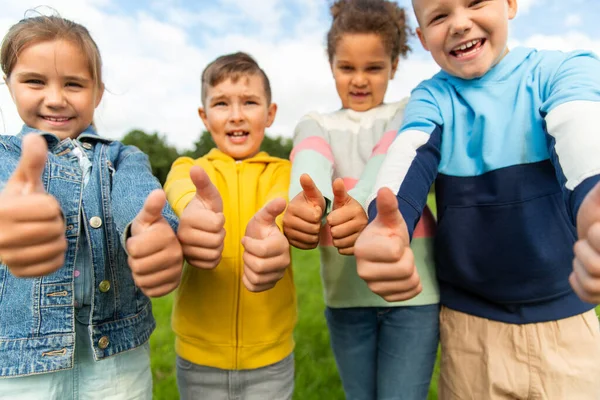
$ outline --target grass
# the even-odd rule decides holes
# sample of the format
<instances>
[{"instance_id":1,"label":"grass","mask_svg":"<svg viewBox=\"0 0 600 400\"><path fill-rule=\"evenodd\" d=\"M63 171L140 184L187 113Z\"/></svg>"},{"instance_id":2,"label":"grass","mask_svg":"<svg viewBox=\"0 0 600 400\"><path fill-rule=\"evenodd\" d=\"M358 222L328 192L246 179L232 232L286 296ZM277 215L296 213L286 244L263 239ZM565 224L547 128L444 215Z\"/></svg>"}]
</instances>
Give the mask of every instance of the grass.
<instances>
[{"instance_id":1,"label":"grass","mask_svg":"<svg viewBox=\"0 0 600 400\"><path fill-rule=\"evenodd\" d=\"M318 250L302 251L294 249L293 254L295 279L297 290L299 310L299 318L295 333L296 341L295 357L296 361L296 382L294 399L308 400L313 399L343 400L344 396L329 343L329 338L323 312L324 308L320 278ZM157 321L157 328L150 341L152 352L152 368L154 380L154 400L177 400L178 396L176 385L175 368L174 336L170 327L170 316L172 304L172 295L162 298L153 300L154 314ZM439 375L439 365L436 363L428 400L437 400L437 382ZM430 195L429 203L435 213L435 206ZM600 307L595 310L600 313Z\"/></svg>"},{"instance_id":2,"label":"grass","mask_svg":"<svg viewBox=\"0 0 600 400\"><path fill-rule=\"evenodd\" d=\"M324 316L324 307L319 270L319 259L317 251L301 251L293 250L295 280L297 288L299 311L299 317L295 335L297 344L295 349L296 369L296 382L294 399L308 400L313 399L344 400L344 395L329 344L329 338ZM172 295L162 298L153 300L154 314L157 321L157 328L150 341L152 352L152 368L154 380L154 400L173 400L178 399L176 384L175 367L174 336L170 327L170 315L172 304ZM429 399L437 399L436 385L438 372L437 364Z\"/></svg>"}]
</instances>

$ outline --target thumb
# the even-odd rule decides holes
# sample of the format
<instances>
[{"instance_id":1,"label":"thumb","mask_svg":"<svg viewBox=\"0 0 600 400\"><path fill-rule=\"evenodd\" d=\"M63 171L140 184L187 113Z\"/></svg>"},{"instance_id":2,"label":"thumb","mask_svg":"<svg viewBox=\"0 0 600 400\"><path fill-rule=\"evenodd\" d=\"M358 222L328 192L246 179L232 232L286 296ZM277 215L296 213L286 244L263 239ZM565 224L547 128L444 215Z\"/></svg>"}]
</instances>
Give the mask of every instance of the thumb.
<instances>
[{"instance_id":1,"label":"thumb","mask_svg":"<svg viewBox=\"0 0 600 400\"><path fill-rule=\"evenodd\" d=\"M135 235L147 228L162 218L162 211L166 203L166 196L163 190L159 189L156 189L149 194L142 209L136 217L132 226L132 235Z\"/></svg>"},{"instance_id":2,"label":"thumb","mask_svg":"<svg viewBox=\"0 0 600 400\"><path fill-rule=\"evenodd\" d=\"M332 207L332 211L343 206L348 202L349 196L347 192L343 181L340 177L334 180L332 187L334 196Z\"/></svg>"},{"instance_id":3,"label":"thumb","mask_svg":"<svg viewBox=\"0 0 600 400\"><path fill-rule=\"evenodd\" d=\"M190 171L190 177L196 188L196 198L208 209L214 212L218 213L223 211L222 199L220 194L217 189L211 181L206 172L199 166L193 166Z\"/></svg>"},{"instance_id":4,"label":"thumb","mask_svg":"<svg viewBox=\"0 0 600 400\"><path fill-rule=\"evenodd\" d=\"M264 236L262 228L268 228L275 225L276 218L286 209L286 201L282 198L275 198L265 205L256 213L247 226L246 235L255 238L259 239Z\"/></svg>"},{"instance_id":5,"label":"thumb","mask_svg":"<svg viewBox=\"0 0 600 400\"><path fill-rule=\"evenodd\" d=\"M401 226L406 224L398 208L397 198L389 188L384 187L379 190L377 194L376 204L377 210L377 215L374 221L396 231Z\"/></svg>"},{"instance_id":6,"label":"thumb","mask_svg":"<svg viewBox=\"0 0 600 400\"><path fill-rule=\"evenodd\" d=\"M587 237L587 233L593 224L600 221L600 183L597 183L587 194L582 203L577 214L577 230L579 239L583 239Z\"/></svg>"},{"instance_id":7,"label":"thumb","mask_svg":"<svg viewBox=\"0 0 600 400\"><path fill-rule=\"evenodd\" d=\"M307 174L302 174L300 178L300 183L304 192L304 195L307 200L317 206L321 207L323 210L325 201L321 193L310 176Z\"/></svg>"},{"instance_id":8,"label":"thumb","mask_svg":"<svg viewBox=\"0 0 600 400\"><path fill-rule=\"evenodd\" d=\"M12 176L6 186L6 190L11 191L15 194L27 194L35 192L44 192L42 180L42 176L46 161L48 148L45 140L42 136L34 134L29 134L23 138L22 147L21 158Z\"/></svg>"}]
</instances>

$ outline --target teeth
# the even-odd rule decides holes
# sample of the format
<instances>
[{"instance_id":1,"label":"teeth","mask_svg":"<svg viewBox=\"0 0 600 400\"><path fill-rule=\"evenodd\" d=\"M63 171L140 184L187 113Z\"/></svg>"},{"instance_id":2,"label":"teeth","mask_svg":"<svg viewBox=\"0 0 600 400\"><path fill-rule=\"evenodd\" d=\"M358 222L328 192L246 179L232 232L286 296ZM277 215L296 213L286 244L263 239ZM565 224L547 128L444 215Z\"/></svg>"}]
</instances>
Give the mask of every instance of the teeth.
<instances>
[{"instance_id":1,"label":"teeth","mask_svg":"<svg viewBox=\"0 0 600 400\"><path fill-rule=\"evenodd\" d=\"M475 39L477 40L473 40L460 46L458 46L453 50L456 51L463 51L467 49L472 47L478 43L479 43L479 39Z\"/></svg>"},{"instance_id":2,"label":"teeth","mask_svg":"<svg viewBox=\"0 0 600 400\"><path fill-rule=\"evenodd\" d=\"M63 117L59 118L51 117L45 117L46 119L51 121L54 122L64 122L68 120L70 118Z\"/></svg>"},{"instance_id":3,"label":"teeth","mask_svg":"<svg viewBox=\"0 0 600 400\"><path fill-rule=\"evenodd\" d=\"M228 133L233 136L243 136L247 133L243 131L236 131Z\"/></svg>"}]
</instances>

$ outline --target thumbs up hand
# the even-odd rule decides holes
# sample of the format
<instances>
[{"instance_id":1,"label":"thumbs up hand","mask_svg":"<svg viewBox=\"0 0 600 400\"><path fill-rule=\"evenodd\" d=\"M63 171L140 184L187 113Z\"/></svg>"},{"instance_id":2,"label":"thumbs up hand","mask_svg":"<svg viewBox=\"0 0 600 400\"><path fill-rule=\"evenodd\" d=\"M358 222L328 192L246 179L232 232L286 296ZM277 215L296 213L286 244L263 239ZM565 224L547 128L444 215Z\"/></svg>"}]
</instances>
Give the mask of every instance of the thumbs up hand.
<instances>
[{"instance_id":1,"label":"thumbs up hand","mask_svg":"<svg viewBox=\"0 0 600 400\"><path fill-rule=\"evenodd\" d=\"M225 231L224 227L225 221L221 196L216 188L212 183L204 170L198 166L194 166L190 171L190 176L196 188L196 194L187 206L181 215L179 229L177 235L182 246L184 256L190 265L204 269L211 269L216 267L220 262L224 245Z\"/></svg>"},{"instance_id":2,"label":"thumbs up hand","mask_svg":"<svg viewBox=\"0 0 600 400\"><path fill-rule=\"evenodd\" d=\"M577 216L577 222L578 240L574 246L575 257L573 263L573 271L569 278L570 283L575 292L583 301L594 304L600 303L600 182L586 195L579 209Z\"/></svg>"},{"instance_id":3,"label":"thumbs up hand","mask_svg":"<svg viewBox=\"0 0 600 400\"><path fill-rule=\"evenodd\" d=\"M342 179L338 177L333 183L333 188L334 198L331 211L327 218L327 222L330 226L334 246L338 248L338 252L343 255L350 255L354 254L354 245L361 231L367 226L368 218L360 203L350 196L347 192Z\"/></svg>"},{"instance_id":4,"label":"thumbs up hand","mask_svg":"<svg viewBox=\"0 0 600 400\"><path fill-rule=\"evenodd\" d=\"M420 293L422 289L419 276L416 269L413 252L410 247L408 231L404 219L399 211L396 197L387 187L379 190L376 202L378 213L377 217L362 231L355 244L355 252L358 274L367 284L371 291L379 295L389 302L407 300L414 297Z\"/></svg>"},{"instance_id":5,"label":"thumbs up hand","mask_svg":"<svg viewBox=\"0 0 600 400\"><path fill-rule=\"evenodd\" d=\"M41 136L31 134L23 137L21 160L0 194L0 259L16 277L37 277L52 273L63 265L67 246L64 221L59 203L55 198L44 191L42 176L47 157L47 144Z\"/></svg>"},{"instance_id":6,"label":"thumbs up hand","mask_svg":"<svg viewBox=\"0 0 600 400\"><path fill-rule=\"evenodd\" d=\"M283 230L291 245L301 249L311 249L317 247L319 240L319 234L321 227L321 220L325 207L325 199L308 174L303 174L300 178L300 183L303 189L303 191L295 196L290 202L283 219Z\"/></svg>"},{"instance_id":7,"label":"thumbs up hand","mask_svg":"<svg viewBox=\"0 0 600 400\"><path fill-rule=\"evenodd\" d=\"M249 291L260 292L272 288L284 276L285 270L290 265L290 246L287 239L281 232L276 224L276 217L284 211L287 202L282 198L276 198L268 203L256 213L247 225L245 235L241 240L245 250L243 255L244 267L243 283Z\"/></svg>"},{"instance_id":8,"label":"thumbs up hand","mask_svg":"<svg viewBox=\"0 0 600 400\"><path fill-rule=\"evenodd\" d=\"M131 227L131 237L127 239L126 245L128 254L128 262L136 285L149 297L161 297L171 292L179 285L183 262L182 250L175 233L169 224L162 215L162 211L166 203L166 196L163 190L158 189L151 192L148 196L143 207L134 220Z\"/></svg>"}]
</instances>

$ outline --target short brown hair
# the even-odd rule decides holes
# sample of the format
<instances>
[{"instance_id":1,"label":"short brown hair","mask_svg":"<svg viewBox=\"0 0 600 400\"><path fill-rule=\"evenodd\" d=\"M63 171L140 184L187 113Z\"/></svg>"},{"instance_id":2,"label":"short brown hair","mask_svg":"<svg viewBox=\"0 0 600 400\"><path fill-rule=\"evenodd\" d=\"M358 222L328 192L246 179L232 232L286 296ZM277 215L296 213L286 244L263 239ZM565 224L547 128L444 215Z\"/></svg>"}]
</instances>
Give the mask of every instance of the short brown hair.
<instances>
[{"instance_id":1,"label":"short brown hair","mask_svg":"<svg viewBox=\"0 0 600 400\"><path fill-rule=\"evenodd\" d=\"M81 50L88 60L90 73L97 88L103 88L102 75L102 63L99 49L86 28L79 24L58 16L37 16L23 19L11 27L2 42L0 53L0 67L8 80L18 60L20 54L24 48L30 45L46 41L63 40L69 41L79 46Z\"/></svg>"},{"instance_id":2,"label":"short brown hair","mask_svg":"<svg viewBox=\"0 0 600 400\"><path fill-rule=\"evenodd\" d=\"M393 1L385 0L336 0L329 9L333 19L331 27L327 35L327 50L329 62L333 61L337 45L341 37L345 34L358 34L373 33L379 35L392 60L396 60L400 55L405 56L411 49L408 44L408 37L413 34L407 22L405 10Z\"/></svg>"},{"instance_id":3,"label":"short brown hair","mask_svg":"<svg viewBox=\"0 0 600 400\"><path fill-rule=\"evenodd\" d=\"M201 83L201 98L204 105L207 94L209 88L217 85L228 79L236 82L240 77L257 75L262 77L263 81L267 104L271 104L271 89L269 80L265 72L260 68L258 64L249 54L242 52L231 53L233 54L222 55L207 65L202 74Z\"/></svg>"}]
</instances>

